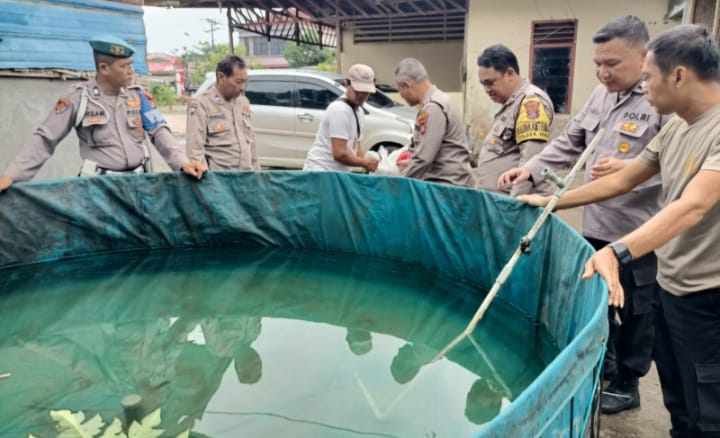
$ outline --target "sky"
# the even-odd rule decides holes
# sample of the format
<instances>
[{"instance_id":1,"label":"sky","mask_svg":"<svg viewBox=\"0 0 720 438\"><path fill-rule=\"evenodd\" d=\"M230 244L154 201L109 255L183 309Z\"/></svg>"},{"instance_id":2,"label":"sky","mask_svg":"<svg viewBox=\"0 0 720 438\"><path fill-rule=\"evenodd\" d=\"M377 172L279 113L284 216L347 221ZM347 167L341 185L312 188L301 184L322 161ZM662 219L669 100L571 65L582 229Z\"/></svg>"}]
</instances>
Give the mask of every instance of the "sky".
<instances>
[{"instance_id":1,"label":"sky","mask_svg":"<svg viewBox=\"0 0 720 438\"><path fill-rule=\"evenodd\" d=\"M173 54L179 54L183 52L183 47L191 48L196 44L202 41L210 41L209 25L204 19L214 19L220 23L219 27L215 34L215 42L228 43L227 19L225 10L213 9L173 9L153 7L143 7L147 39L147 49L149 53L159 52Z\"/></svg>"}]
</instances>

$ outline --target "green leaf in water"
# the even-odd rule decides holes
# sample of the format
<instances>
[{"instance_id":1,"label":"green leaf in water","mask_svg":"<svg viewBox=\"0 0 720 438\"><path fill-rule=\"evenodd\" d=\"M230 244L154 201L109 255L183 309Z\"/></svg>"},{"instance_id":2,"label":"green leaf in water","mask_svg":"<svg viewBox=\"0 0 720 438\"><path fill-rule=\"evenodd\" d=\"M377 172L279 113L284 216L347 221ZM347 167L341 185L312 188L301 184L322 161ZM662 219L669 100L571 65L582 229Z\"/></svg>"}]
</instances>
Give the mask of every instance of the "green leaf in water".
<instances>
[{"instance_id":1,"label":"green leaf in water","mask_svg":"<svg viewBox=\"0 0 720 438\"><path fill-rule=\"evenodd\" d=\"M156 429L161 423L160 409L157 409L142 420L141 423L133 422L128 432L128 438L157 438L161 436L164 430L160 429Z\"/></svg>"},{"instance_id":2,"label":"green leaf in water","mask_svg":"<svg viewBox=\"0 0 720 438\"><path fill-rule=\"evenodd\" d=\"M101 438L127 438L127 435L123 432L122 427L122 423L119 419L115 418L108 428L102 434Z\"/></svg>"},{"instance_id":3,"label":"green leaf in water","mask_svg":"<svg viewBox=\"0 0 720 438\"><path fill-rule=\"evenodd\" d=\"M56 424L55 426L58 433L57 438L92 438L100 434L101 430L104 425L102 418L98 415L87 421L86 422L84 413L80 412L74 414L68 410L61 410L59 411L51 411L50 415Z\"/></svg>"},{"instance_id":4,"label":"green leaf in water","mask_svg":"<svg viewBox=\"0 0 720 438\"><path fill-rule=\"evenodd\" d=\"M99 414L85 422L86 415L82 412L73 413L68 410L51 411L50 416L54 420L56 429L58 433L57 438L159 438L165 430L158 429L161 423L161 409L158 409L142 419L140 423L134 422L131 425L127 435L123 431L123 423L117 418L103 431L104 422ZM176 436L178 438L190 438L190 429ZM38 438L30 433L27 438Z\"/></svg>"}]
</instances>

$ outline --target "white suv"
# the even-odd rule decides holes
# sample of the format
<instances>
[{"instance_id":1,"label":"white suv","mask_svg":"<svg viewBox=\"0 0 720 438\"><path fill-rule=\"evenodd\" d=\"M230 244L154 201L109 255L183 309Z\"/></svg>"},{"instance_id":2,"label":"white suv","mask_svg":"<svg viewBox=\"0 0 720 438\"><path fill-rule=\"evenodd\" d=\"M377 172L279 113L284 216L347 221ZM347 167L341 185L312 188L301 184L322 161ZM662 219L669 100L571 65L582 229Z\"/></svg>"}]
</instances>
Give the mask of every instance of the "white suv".
<instances>
[{"instance_id":1,"label":"white suv","mask_svg":"<svg viewBox=\"0 0 720 438\"><path fill-rule=\"evenodd\" d=\"M250 70L246 94L252 105L253 115L253 126L256 134L258 159L261 165L267 167L302 168L307 153L312 145L323 114L329 104L344 94L341 75L314 71L285 70ZM410 107L398 104L378 90L363 108L365 112L365 131L362 138L362 145L368 150L376 150L381 146L391 149L407 146L411 140L416 110ZM202 93L215 83L215 75L214 71L206 76L206 80L194 95Z\"/></svg>"}]
</instances>

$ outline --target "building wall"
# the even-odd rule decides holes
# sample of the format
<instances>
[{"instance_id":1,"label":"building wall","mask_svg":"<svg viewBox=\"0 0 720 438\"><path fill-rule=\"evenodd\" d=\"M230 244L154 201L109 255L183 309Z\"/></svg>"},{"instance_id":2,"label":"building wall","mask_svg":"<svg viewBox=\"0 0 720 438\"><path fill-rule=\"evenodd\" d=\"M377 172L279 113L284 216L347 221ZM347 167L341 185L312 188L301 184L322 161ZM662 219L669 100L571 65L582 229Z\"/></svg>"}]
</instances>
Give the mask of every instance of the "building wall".
<instances>
[{"instance_id":1,"label":"building wall","mask_svg":"<svg viewBox=\"0 0 720 438\"><path fill-rule=\"evenodd\" d=\"M466 123L471 125L471 137L476 140L483 138L498 105L491 102L478 82L476 58L484 48L493 44L501 43L513 50L518 58L522 75L527 78L531 39L531 23L535 20L577 19L577 40L575 53L574 74L571 107L571 115L579 110L597 84L592 56L592 35L607 22L616 17L629 14L638 16L646 22L652 36L670 27L673 23L666 23L664 17L668 10L668 0L646 0L635 2L623 0L605 0L601 4L594 0L513 0L502 2L491 0L469 0L468 24L466 34L468 73L467 77L465 107ZM564 125L569 117L557 118L560 126Z\"/></svg>"},{"instance_id":2,"label":"building wall","mask_svg":"<svg viewBox=\"0 0 720 438\"><path fill-rule=\"evenodd\" d=\"M459 92L462 87L460 66L462 62L463 52L463 41L430 41L387 43L370 43L354 44L352 29L344 29L343 34L343 52L339 58L342 71L346 71L350 66L356 63L362 63L370 65L375 71L379 83L393 84L393 69L400 60L407 57L414 57L420 60L426 67L434 83L443 90L451 92Z\"/></svg>"},{"instance_id":3,"label":"building wall","mask_svg":"<svg viewBox=\"0 0 720 438\"><path fill-rule=\"evenodd\" d=\"M79 81L73 81L27 78L16 78L0 77L0 95L3 103L0 107L0 136L3 140L0 144L0 174L3 174L5 169L23 147L30 141L35 127L43 121L52 110L59 97L68 93ZM76 176L79 171L81 163L79 157L77 136L73 130L56 148L54 156L44 165L36 177L40 179Z\"/></svg>"}]
</instances>

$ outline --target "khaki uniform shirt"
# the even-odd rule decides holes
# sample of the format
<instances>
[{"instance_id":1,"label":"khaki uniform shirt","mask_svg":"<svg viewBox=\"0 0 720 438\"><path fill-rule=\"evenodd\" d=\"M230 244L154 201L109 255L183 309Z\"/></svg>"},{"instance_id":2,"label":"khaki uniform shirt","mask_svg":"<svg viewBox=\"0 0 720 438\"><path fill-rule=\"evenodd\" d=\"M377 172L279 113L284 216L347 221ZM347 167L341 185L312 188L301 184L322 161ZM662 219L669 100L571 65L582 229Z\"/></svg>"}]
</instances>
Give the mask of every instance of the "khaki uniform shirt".
<instances>
[{"instance_id":1,"label":"khaki uniform shirt","mask_svg":"<svg viewBox=\"0 0 720 438\"><path fill-rule=\"evenodd\" d=\"M624 95L608 92L604 86L598 86L580 112L570 120L564 133L550 142L543 150L524 166L530 170L535 183L543 180L541 173L545 166L556 169L570 167L591 142L600 129L604 129L604 134L586 165L584 181L591 182L591 168L601 158L609 156L629 161L639 155L650 141L659 131L667 118L660 117L646 99L644 90L639 86ZM637 228L660 210L660 177L654 177L627 194L605 201L585 206L583 216L583 236L609 242L615 241Z\"/></svg>"},{"instance_id":2,"label":"khaki uniform shirt","mask_svg":"<svg viewBox=\"0 0 720 438\"><path fill-rule=\"evenodd\" d=\"M188 155L191 159L205 162L210 170L259 170L256 153L255 136L251 123L251 109L249 100L242 94L232 101L226 101L214 85L204 93L194 99L188 107L187 126L187 147Z\"/></svg>"},{"instance_id":3,"label":"khaki uniform shirt","mask_svg":"<svg viewBox=\"0 0 720 438\"><path fill-rule=\"evenodd\" d=\"M554 113L552 101L543 90L524 79L521 85L503 105L496 115L489 133L486 137L479 155L476 173L479 188L498 192L497 181L504 172L524 164L533 156L540 152L549 140ZM512 195L529 193L532 189L532 184L530 182L514 185ZM536 187L536 191L550 192L551 187L547 184Z\"/></svg>"},{"instance_id":4,"label":"khaki uniform shirt","mask_svg":"<svg viewBox=\"0 0 720 438\"><path fill-rule=\"evenodd\" d=\"M708 111L692 124L688 125L684 120L676 116L671 119L640 156L640 159L659 170L662 183L662 202L665 207L680 198L687 186L700 170L720 172L720 104ZM655 251L658 259L658 282L668 292L680 296L695 292L720 288L720 204L716 204L698 224L680 234Z\"/></svg>"},{"instance_id":5,"label":"khaki uniform shirt","mask_svg":"<svg viewBox=\"0 0 720 438\"><path fill-rule=\"evenodd\" d=\"M74 127L79 139L79 150L81 158L96 163L100 168L116 171L132 170L144 164L149 157L149 137L172 169L177 170L187 163L187 158L182 148L173 137L165 121L141 87L134 86L121 90L118 96L104 96L94 80L76 86L70 94L59 99L47 118L35 131L29 144L24 147L5 172L15 181L25 181L31 179L52 155L56 147ZM86 92L85 109L81 108L82 94ZM145 100L147 108L141 108Z\"/></svg>"},{"instance_id":6,"label":"khaki uniform shirt","mask_svg":"<svg viewBox=\"0 0 720 438\"><path fill-rule=\"evenodd\" d=\"M470 187L474 187L474 179L471 173L470 154L465 135L462 121L458 113L450 106L449 97L443 92L433 86L422 101L422 108L417 116L411 148L413 155L408 166L403 173L406 177Z\"/></svg>"}]
</instances>

